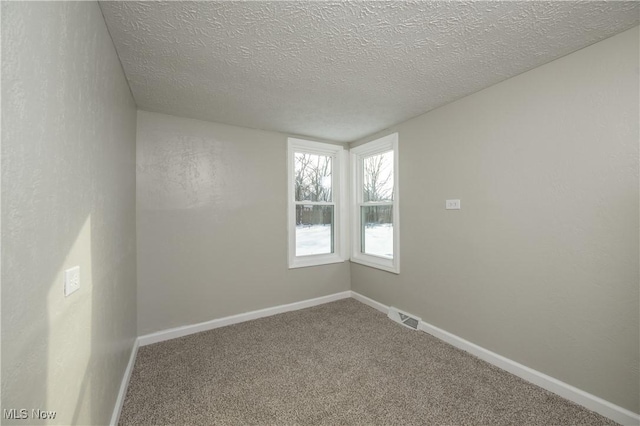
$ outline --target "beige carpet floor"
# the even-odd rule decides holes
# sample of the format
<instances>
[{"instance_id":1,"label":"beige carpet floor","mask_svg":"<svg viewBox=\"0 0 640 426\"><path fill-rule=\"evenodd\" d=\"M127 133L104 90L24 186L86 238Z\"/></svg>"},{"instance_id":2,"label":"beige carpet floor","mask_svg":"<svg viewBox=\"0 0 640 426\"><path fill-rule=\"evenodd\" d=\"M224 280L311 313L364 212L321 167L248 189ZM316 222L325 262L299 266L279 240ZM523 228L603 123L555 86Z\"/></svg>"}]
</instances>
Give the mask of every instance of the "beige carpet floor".
<instances>
[{"instance_id":1,"label":"beige carpet floor","mask_svg":"<svg viewBox=\"0 0 640 426\"><path fill-rule=\"evenodd\" d=\"M599 415L516 377L424 333L407 329L391 321L383 314L351 298L328 304L213 330L140 348L121 415L120 424L245 425L381 424L389 425L610 425L614 423Z\"/></svg>"}]
</instances>

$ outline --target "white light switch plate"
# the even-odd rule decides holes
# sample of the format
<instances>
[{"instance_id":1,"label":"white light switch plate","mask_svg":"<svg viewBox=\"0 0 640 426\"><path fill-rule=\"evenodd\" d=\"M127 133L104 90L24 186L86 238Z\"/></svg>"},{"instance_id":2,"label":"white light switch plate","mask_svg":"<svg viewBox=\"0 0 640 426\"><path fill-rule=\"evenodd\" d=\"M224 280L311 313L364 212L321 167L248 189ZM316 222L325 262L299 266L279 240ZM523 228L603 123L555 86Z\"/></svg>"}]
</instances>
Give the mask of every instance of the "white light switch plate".
<instances>
[{"instance_id":1,"label":"white light switch plate","mask_svg":"<svg viewBox=\"0 0 640 426\"><path fill-rule=\"evenodd\" d=\"M461 209L461 206L460 199L453 199L449 200L446 200L446 209L449 210L457 210Z\"/></svg>"},{"instance_id":2,"label":"white light switch plate","mask_svg":"<svg viewBox=\"0 0 640 426\"><path fill-rule=\"evenodd\" d=\"M74 267L66 270L65 273L64 291L65 297L68 296L80 288L80 269L78 265Z\"/></svg>"}]
</instances>

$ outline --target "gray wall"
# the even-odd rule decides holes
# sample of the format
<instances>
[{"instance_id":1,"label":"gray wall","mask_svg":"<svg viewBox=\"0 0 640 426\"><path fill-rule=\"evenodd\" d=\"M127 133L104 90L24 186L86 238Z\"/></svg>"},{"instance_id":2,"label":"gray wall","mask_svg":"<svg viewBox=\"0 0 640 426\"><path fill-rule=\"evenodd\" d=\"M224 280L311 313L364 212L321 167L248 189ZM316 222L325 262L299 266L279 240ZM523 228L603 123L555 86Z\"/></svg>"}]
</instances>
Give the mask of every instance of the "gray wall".
<instances>
[{"instance_id":1,"label":"gray wall","mask_svg":"<svg viewBox=\"0 0 640 426\"><path fill-rule=\"evenodd\" d=\"M135 155L136 108L97 3L93 2L2 2L2 380L2 408L56 410L56 424L103 424L109 422L136 333ZM80 264L81 289L69 297L63 297L63 270ZM21 420L17 424L34 424L34 420Z\"/></svg>"},{"instance_id":2,"label":"gray wall","mask_svg":"<svg viewBox=\"0 0 640 426\"><path fill-rule=\"evenodd\" d=\"M137 192L138 282L138 331L141 335L151 332L349 290L349 262L323 266L289 270L287 264L287 229L286 200L287 188L286 151L287 135L139 111L137 137Z\"/></svg>"},{"instance_id":3,"label":"gray wall","mask_svg":"<svg viewBox=\"0 0 640 426\"><path fill-rule=\"evenodd\" d=\"M633 411L639 412L639 241L638 120L639 114L638 27L399 125L381 134L399 131L402 272L399 276L355 264L351 268L351 289L381 302L421 316L424 320L479 345ZM444 206L447 198L461 198L461 211L445 211Z\"/></svg>"}]
</instances>

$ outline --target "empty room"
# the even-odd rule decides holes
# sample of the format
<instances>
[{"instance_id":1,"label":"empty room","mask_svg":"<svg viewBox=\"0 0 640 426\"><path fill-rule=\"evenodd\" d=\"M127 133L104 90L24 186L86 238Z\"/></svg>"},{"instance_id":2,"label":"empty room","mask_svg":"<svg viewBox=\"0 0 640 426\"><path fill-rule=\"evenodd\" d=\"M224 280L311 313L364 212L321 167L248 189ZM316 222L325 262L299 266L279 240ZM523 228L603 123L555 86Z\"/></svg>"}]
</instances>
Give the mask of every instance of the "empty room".
<instances>
[{"instance_id":1,"label":"empty room","mask_svg":"<svg viewBox=\"0 0 640 426\"><path fill-rule=\"evenodd\" d=\"M201 1L1 1L1 17L1 245L1 424L12 425L640 425L640 3L635 1Z\"/></svg>"}]
</instances>

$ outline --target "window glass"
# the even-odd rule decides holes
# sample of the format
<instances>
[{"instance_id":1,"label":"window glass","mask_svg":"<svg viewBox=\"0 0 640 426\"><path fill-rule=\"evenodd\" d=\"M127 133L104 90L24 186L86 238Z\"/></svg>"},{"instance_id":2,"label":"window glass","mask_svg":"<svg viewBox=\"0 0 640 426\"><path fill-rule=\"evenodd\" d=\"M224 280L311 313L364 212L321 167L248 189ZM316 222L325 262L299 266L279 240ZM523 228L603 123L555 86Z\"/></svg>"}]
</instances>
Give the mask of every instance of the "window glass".
<instances>
[{"instance_id":1,"label":"window glass","mask_svg":"<svg viewBox=\"0 0 640 426\"><path fill-rule=\"evenodd\" d=\"M393 163L393 151L370 156L363 159L363 202L393 201L394 176Z\"/></svg>"},{"instance_id":2,"label":"window glass","mask_svg":"<svg viewBox=\"0 0 640 426\"><path fill-rule=\"evenodd\" d=\"M361 206L361 227L362 245L361 249L363 253L386 258L393 259L393 207L390 205L382 205L378 206Z\"/></svg>"},{"instance_id":3,"label":"window glass","mask_svg":"<svg viewBox=\"0 0 640 426\"><path fill-rule=\"evenodd\" d=\"M297 219L296 232L296 256L304 256L333 253L333 232L334 206L314 205L306 205L296 205L296 215Z\"/></svg>"},{"instance_id":4,"label":"window glass","mask_svg":"<svg viewBox=\"0 0 640 426\"><path fill-rule=\"evenodd\" d=\"M296 152L294 158L295 188L295 201L321 201L330 202L332 199L332 158L327 156Z\"/></svg>"}]
</instances>

